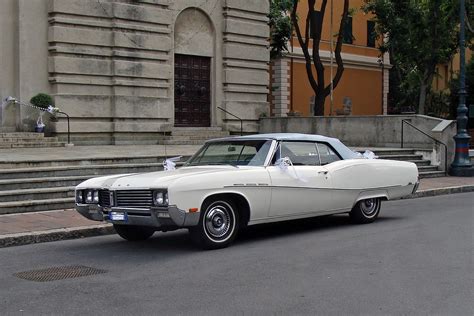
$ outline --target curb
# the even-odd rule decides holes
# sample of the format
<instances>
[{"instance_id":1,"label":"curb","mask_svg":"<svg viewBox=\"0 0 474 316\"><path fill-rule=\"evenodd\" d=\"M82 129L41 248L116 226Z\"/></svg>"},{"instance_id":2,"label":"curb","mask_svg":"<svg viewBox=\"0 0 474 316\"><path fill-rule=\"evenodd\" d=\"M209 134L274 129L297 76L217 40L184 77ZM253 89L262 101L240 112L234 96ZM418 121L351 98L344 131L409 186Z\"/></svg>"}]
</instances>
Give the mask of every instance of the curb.
<instances>
[{"instance_id":1,"label":"curb","mask_svg":"<svg viewBox=\"0 0 474 316\"><path fill-rule=\"evenodd\" d=\"M111 224L101 224L103 225L86 226L56 229L44 231L19 233L11 234L0 236L0 248L47 242L71 239L76 239L104 235L112 234L116 233Z\"/></svg>"},{"instance_id":2,"label":"curb","mask_svg":"<svg viewBox=\"0 0 474 316\"><path fill-rule=\"evenodd\" d=\"M57 229L44 231L19 233L0 236L0 248L1 248L47 242L81 238L105 235L115 234L112 224L100 224L102 225L87 226ZM460 193L474 192L474 185L467 185L465 186L457 186L441 188L422 190L417 192L411 196L402 199L410 199Z\"/></svg>"},{"instance_id":3,"label":"curb","mask_svg":"<svg viewBox=\"0 0 474 316\"><path fill-rule=\"evenodd\" d=\"M426 197L430 197L442 195L454 194L461 193L474 192L474 185L465 185L463 186L456 186L440 188L430 189L417 191L416 193L411 196L404 198L405 199L409 199Z\"/></svg>"}]
</instances>

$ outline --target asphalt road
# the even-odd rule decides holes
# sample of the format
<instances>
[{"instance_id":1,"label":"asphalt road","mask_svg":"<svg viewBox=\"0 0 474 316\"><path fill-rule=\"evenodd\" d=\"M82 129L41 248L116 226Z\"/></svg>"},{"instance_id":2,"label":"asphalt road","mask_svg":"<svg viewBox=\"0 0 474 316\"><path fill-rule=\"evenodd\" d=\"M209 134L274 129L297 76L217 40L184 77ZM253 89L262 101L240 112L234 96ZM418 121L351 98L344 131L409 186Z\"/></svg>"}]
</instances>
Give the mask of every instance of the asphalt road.
<instances>
[{"instance_id":1,"label":"asphalt road","mask_svg":"<svg viewBox=\"0 0 474 316\"><path fill-rule=\"evenodd\" d=\"M115 236L98 237L0 249L0 315L58 314L77 315L93 314L102 315L200 314L205 315L250 314L255 315L269 314L400 315L414 314L474 315L474 216L474 193L452 195L383 203L381 216L377 222L367 225L350 225L347 216L337 216L254 227L242 234L231 248L214 251L199 251L191 245L186 231L159 233L146 242L128 243ZM69 265L81 265L108 270L102 274L48 282L34 282L21 279L12 274L24 271Z\"/></svg>"}]
</instances>

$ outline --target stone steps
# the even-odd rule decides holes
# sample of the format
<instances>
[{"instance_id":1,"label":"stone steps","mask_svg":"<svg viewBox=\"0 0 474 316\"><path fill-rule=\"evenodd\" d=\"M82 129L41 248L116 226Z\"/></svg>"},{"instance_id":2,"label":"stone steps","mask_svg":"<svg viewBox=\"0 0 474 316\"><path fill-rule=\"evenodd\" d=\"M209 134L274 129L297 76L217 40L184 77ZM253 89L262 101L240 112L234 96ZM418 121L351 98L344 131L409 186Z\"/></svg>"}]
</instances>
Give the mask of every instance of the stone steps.
<instances>
[{"instance_id":1,"label":"stone steps","mask_svg":"<svg viewBox=\"0 0 474 316\"><path fill-rule=\"evenodd\" d=\"M10 190L16 190L29 189L49 187L68 187L75 186L84 181L95 176L93 175L82 175L78 176L51 177L28 178L18 179L8 179L0 180L0 192Z\"/></svg>"},{"instance_id":2,"label":"stone steps","mask_svg":"<svg viewBox=\"0 0 474 316\"><path fill-rule=\"evenodd\" d=\"M59 142L57 137L44 137L44 133L31 133L27 132L23 133L19 132L13 132L11 133L0 133L0 149L19 148L33 148L56 147L65 147L65 142Z\"/></svg>"},{"instance_id":3,"label":"stone steps","mask_svg":"<svg viewBox=\"0 0 474 316\"><path fill-rule=\"evenodd\" d=\"M230 136L228 131L224 131L219 127L207 127L205 128L174 128L172 131L170 136L164 136L159 142L160 144L167 145L202 145L206 141L210 139L221 138Z\"/></svg>"},{"instance_id":4,"label":"stone steps","mask_svg":"<svg viewBox=\"0 0 474 316\"><path fill-rule=\"evenodd\" d=\"M66 166L41 167L37 168L0 169L0 179L20 179L27 178L50 177L55 177L72 176L80 174L88 174L92 176L96 176L113 174L145 172L158 171L163 169L162 163L131 163L127 164L122 164L88 165Z\"/></svg>"},{"instance_id":5,"label":"stone steps","mask_svg":"<svg viewBox=\"0 0 474 316\"><path fill-rule=\"evenodd\" d=\"M207 139L203 139L185 140L181 140L169 139L171 140L166 140L160 141L161 144L166 145L203 145Z\"/></svg>"},{"instance_id":6,"label":"stone steps","mask_svg":"<svg viewBox=\"0 0 474 316\"><path fill-rule=\"evenodd\" d=\"M445 172L443 171L429 171L427 172L420 172L420 178L433 178L446 176Z\"/></svg>"},{"instance_id":7,"label":"stone steps","mask_svg":"<svg viewBox=\"0 0 474 316\"><path fill-rule=\"evenodd\" d=\"M42 211L56 210L65 209L69 209L74 208L74 197L69 197L65 198L61 198L41 200L32 200L9 202L0 202L0 215L5 214L20 213L24 213Z\"/></svg>"},{"instance_id":8,"label":"stone steps","mask_svg":"<svg viewBox=\"0 0 474 316\"><path fill-rule=\"evenodd\" d=\"M75 186L85 180L102 175L122 174L142 172L148 172L162 170L163 157L148 156L133 158L120 157L110 158L97 158L84 160L74 159L61 159L53 161L20 161L16 163L6 162L0 164L0 214L19 213L74 208L74 190ZM178 166L184 163L178 162Z\"/></svg>"},{"instance_id":9,"label":"stone steps","mask_svg":"<svg viewBox=\"0 0 474 316\"><path fill-rule=\"evenodd\" d=\"M422 159L420 160L408 160L406 161L414 163L418 166L430 166L431 162L430 160L426 160Z\"/></svg>"},{"instance_id":10,"label":"stone steps","mask_svg":"<svg viewBox=\"0 0 474 316\"><path fill-rule=\"evenodd\" d=\"M412 154L402 154L396 155L393 154L389 155L376 155L380 158L378 159L398 160L403 161L423 160L423 156L422 155Z\"/></svg>"},{"instance_id":11,"label":"stone steps","mask_svg":"<svg viewBox=\"0 0 474 316\"><path fill-rule=\"evenodd\" d=\"M0 201L5 202L10 202L32 200L38 200L59 199L71 197L74 197L74 186L69 186L67 187L57 187L49 188L51 187L42 188L28 189L12 190L0 191Z\"/></svg>"},{"instance_id":12,"label":"stone steps","mask_svg":"<svg viewBox=\"0 0 474 316\"><path fill-rule=\"evenodd\" d=\"M445 176L444 172L439 170L439 166L431 165L431 161L423 158L423 152L427 156L431 155L431 150L427 149L400 148L378 148L373 150L374 154L378 156L379 159L385 159L412 162L416 164L418 168L420 178L437 177Z\"/></svg>"},{"instance_id":13,"label":"stone steps","mask_svg":"<svg viewBox=\"0 0 474 316\"><path fill-rule=\"evenodd\" d=\"M155 156L143 156L131 158L129 157L105 157L82 159L65 159L57 158L53 160L25 160L10 162L0 161L0 170L3 169L34 168L42 167L79 166L106 165L128 164L133 163L145 164L150 163L162 163L166 157ZM186 161L190 156L183 156L181 161Z\"/></svg>"}]
</instances>

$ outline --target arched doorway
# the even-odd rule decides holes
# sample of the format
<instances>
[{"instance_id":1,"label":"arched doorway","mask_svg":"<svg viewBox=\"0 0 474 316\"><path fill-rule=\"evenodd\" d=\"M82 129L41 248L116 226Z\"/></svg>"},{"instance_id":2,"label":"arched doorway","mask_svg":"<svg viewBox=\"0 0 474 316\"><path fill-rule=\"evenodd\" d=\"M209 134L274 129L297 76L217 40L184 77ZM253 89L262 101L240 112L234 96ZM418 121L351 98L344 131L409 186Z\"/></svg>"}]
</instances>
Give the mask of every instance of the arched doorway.
<instances>
[{"instance_id":1,"label":"arched doorway","mask_svg":"<svg viewBox=\"0 0 474 316\"><path fill-rule=\"evenodd\" d=\"M211 126L211 108L212 100L211 96L212 92L211 77L212 63L214 55L214 31L211 23L207 15L199 9L195 8L189 8L182 11L176 19L174 37L175 41L174 60L174 103L175 109L174 118L175 116L174 125L178 127L207 127Z\"/></svg>"}]
</instances>

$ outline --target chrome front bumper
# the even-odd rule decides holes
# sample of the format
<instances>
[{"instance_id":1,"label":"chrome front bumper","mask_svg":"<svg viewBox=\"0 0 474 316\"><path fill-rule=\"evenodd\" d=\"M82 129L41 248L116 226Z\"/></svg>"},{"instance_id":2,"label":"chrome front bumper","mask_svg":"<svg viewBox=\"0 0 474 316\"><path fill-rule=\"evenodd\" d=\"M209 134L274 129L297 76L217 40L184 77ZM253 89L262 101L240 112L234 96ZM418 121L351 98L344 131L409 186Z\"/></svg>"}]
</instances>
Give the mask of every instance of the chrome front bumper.
<instances>
[{"instance_id":1,"label":"chrome front bumper","mask_svg":"<svg viewBox=\"0 0 474 316\"><path fill-rule=\"evenodd\" d=\"M105 208L98 205L90 204L76 204L76 210L82 215L90 220L99 221L106 221L115 224L126 225L147 226L159 229L178 227L176 228L196 226L199 222L200 212L191 213L180 209L175 206L159 207L148 209L137 209L122 207L113 207ZM125 220L112 220L109 215L112 212L120 212L125 214Z\"/></svg>"}]
</instances>

